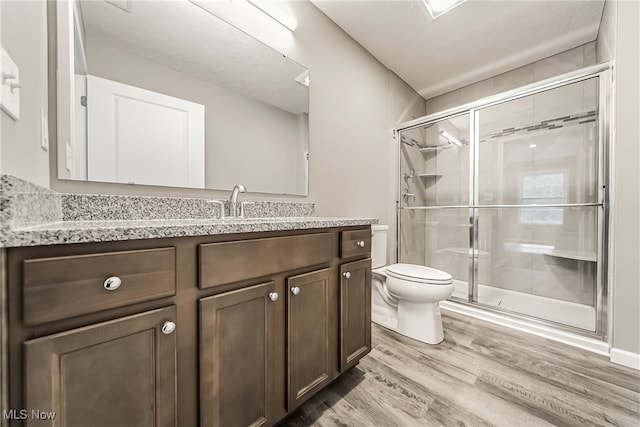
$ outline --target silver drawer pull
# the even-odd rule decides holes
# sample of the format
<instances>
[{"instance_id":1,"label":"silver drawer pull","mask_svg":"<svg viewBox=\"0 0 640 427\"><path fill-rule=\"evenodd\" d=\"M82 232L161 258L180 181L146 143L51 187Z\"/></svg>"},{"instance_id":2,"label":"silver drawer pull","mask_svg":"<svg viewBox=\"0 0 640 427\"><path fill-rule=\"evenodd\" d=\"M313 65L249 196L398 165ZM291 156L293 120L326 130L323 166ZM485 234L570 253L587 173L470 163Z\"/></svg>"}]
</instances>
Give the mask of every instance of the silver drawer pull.
<instances>
[{"instance_id":1,"label":"silver drawer pull","mask_svg":"<svg viewBox=\"0 0 640 427\"><path fill-rule=\"evenodd\" d=\"M278 300L279 296L277 292L270 292L268 295L270 300L274 302Z\"/></svg>"},{"instance_id":2,"label":"silver drawer pull","mask_svg":"<svg viewBox=\"0 0 640 427\"><path fill-rule=\"evenodd\" d=\"M298 287L292 287L291 290L292 294L295 296L299 294L300 292L300 288Z\"/></svg>"},{"instance_id":3,"label":"silver drawer pull","mask_svg":"<svg viewBox=\"0 0 640 427\"><path fill-rule=\"evenodd\" d=\"M117 276L114 276L107 278L104 283L103 286L106 290L111 291L118 289L121 285L122 284L122 280Z\"/></svg>"},{"instance_id":4,"label":"silver drawer pull","mask_svg":"<svg viewBox=\"0 0 640 427\"><path fill-rule=\"evenodd\" d=\"M174 332L176 328L176 324L174 322L170 321L166 321L162 326L161 330L163 334L168 335Z\"/></svg>"},{"instance_id":5,"label":"silver drawer pull","mask_svg":"<svg viewBox=\"0 0 640 427\"><path fill-rule=\"evenodd\" d=\"M357 241L356 244L358 247L363 248L365 247L365 241L363 240L359 240L361 241Z\"/></svg>"},{"instance_id":6,"label":"silver drawer pull","mask_svg":"<svg viewBox=\"0 0 640 427\"><path fill-rule=\"evenodd\" d=\"M347 271L348 272L344 272L343 275L346 279L350 279L351 275L351 273Z\"/></svg>"}]
</instances>

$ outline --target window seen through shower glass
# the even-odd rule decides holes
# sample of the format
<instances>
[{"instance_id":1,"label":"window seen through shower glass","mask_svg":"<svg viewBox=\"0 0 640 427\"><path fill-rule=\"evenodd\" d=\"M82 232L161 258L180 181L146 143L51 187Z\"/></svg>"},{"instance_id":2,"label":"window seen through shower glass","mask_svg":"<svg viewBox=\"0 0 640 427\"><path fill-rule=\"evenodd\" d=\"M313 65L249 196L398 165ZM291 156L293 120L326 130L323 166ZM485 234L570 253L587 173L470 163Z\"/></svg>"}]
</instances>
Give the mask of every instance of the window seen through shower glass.
<instances>
[{"instance_id":1,"label":"window seen through shower glass","mask_svg":"<svg viewBox=\"0 0 640 427\"><path fill-rule=\"evenodd\" d=\"M429 206L464 206L469 204L469 113L456 116L430 123L424 126L404 131L400 133L401 143L401 199L402 207Z\"/></svg>"},{"instance_id":2,"label":"window seen through shower glass","mask_svg":"<svg viewBox=\"0 0 640 427\"><path fill-rule=\"evenodd\" d=\"M565 179L565 172L557 172L555 173L527 174L523 176L520 188L521 192L520 200L520 204L565 204L567 201ZM562 208L550 207L540 207L538 208L521 209L521 223L526 224L541 224L562 225L564 217Z\"/></svg>"},{"instance_id":3,"label":"window seen through shower glass","mask_svg":"<svg viewBox=\"0 0 640 427\"><path fill-rule=\"evenodd\" d=\"M479 111L479 174L478 204L495 205L590 203L597 202L597 89L597 78L587 80L485 108ZM522 223L561 224L561 211L549 208L535 210L522 213Z\"/></svg>"}]
</instances>

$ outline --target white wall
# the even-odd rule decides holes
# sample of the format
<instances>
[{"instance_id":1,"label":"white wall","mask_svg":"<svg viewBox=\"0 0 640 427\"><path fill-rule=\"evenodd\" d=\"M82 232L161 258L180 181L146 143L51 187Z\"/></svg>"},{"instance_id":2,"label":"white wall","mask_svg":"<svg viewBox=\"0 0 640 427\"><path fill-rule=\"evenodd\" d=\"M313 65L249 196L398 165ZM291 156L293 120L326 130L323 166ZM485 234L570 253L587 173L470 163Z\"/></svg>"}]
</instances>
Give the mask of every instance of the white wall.
<instances>
[{"instance_id":1,"label":"white wall","mask_svg":"<svg viewBox=\"0 0 640 427\"><path fill-rule=\"evenodd\" d=\"M640 368L640 267L640 178L638 167L640 160L640 128L638 121L640 114L640 21L640 3L635 1L614 1L608 0L605 4L602 21L597 43L599 60L614 60L615 109L612 182L613 191L611 213L613 222L610 282L612 298L612 361L614 357L614 349L635 354L635 363Z\"/></svg>"},{"instance_id":2,"label":"white wall","mask_svg":"<svg viewBox=\"0 0 640 427\"><path fill-rule=\"evenodd\" d=\"M44 2L30 1L16 1L2 0L0 4L1 14L1 42L19 68L21 88L20 93L20 119L16 122L5 113L1 112L0 171L5 174L11 174L43 186L49 187L49 153L40 148L40 107L47 109L48 101L47 66L47 43L46 6Z\"/></svg>"}]
</instances>

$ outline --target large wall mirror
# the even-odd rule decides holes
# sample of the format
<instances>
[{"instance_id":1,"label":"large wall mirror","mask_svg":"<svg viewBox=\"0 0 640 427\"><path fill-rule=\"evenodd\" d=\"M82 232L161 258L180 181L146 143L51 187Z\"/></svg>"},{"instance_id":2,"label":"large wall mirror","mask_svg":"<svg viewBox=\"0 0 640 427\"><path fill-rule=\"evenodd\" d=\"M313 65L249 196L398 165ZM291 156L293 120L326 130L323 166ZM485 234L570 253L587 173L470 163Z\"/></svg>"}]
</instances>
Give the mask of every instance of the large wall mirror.
<instances>
[{"instance_id":1,"label":"large wall mirror","mask_svg":"<svg viewBox=\"0 0 640 427\"><path fill-rule=\"evenodd\" d=\"M240 183L252 192L300 195L308 195L308 143L309 73L306 68L232 26L190 1L171 1L59 0L57 4L57 103L58 177L62 179L227 190Z\"/></svg>"}]
</instances>

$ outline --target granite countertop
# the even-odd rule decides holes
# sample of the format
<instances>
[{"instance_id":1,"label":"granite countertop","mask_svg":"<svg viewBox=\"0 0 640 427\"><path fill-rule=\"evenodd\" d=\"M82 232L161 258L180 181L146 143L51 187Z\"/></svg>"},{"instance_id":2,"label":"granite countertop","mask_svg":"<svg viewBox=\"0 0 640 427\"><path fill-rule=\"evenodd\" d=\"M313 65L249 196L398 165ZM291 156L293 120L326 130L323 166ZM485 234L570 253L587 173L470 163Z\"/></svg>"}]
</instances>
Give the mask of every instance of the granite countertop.
<instances>
[{"instance_id":1,"label":"granite countertop","mask_svg":"<svg viewBox=\"0 0 640 427\"><path fill-rule=\"evenodd\" d=\"M368 225L378 223L376 218L351 218L315 217L315 205L307 202L245 201L243 208L247 218L221 218L226 202L214 200L166 197L116 196L63 194L39 187L14 177L6 175L0 177L0 247L14 247L161 238L292 230Z\"/></svg>"},{"instance_id":2,"label":"granite countertop","mask_svg":"<svg viewBox=\"0 0 640 427\"><path fill-rule=\"evenodd\" d=\"M199 236L255 232L276 231L366 225L377 223L377 219L357 218L297 217L283 217L279 218L237 218L209 219L143 220L81 221L66 221L14 228L8 235L3 235L0 241L0 247L10 247L63 244L144 239L189 236Z\"/></svg>"}]
</instances>

